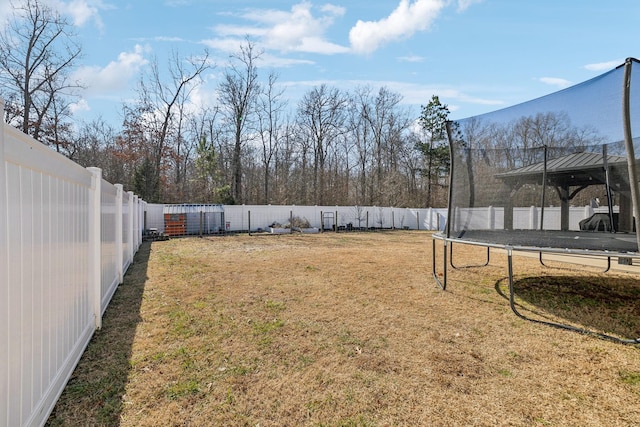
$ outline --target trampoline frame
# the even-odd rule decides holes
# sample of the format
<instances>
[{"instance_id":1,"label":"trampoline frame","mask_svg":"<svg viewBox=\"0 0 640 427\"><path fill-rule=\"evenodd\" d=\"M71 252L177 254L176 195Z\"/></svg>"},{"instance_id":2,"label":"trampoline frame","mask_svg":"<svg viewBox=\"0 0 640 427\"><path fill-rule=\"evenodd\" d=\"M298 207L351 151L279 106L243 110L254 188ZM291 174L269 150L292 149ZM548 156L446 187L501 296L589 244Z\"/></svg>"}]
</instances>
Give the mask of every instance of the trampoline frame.
<instances>
[{"instance_id":1,"label":"trampoline frame","mask_svg":"<svg viewBox=\"0 0 640 427\"><path fill-rule=\"evenodd\" d=\"M432 275L436 283L443 291L447 289L448 281L448 265L455 269L462 268L479 268L489 265L491 249L500 249L505 251L507 255L508 287L509 291L509 305L514 314L524 320L557 328L594 336L611 341L626 344L640 344L640 337L627 339L567 324L531 318L521 313L517 307L514 285L513 258L513 252L538 252L541 258L543 253L562 255L589 256L602 257L607 259L607 267L604 272L609 271L612 257L618 257L640 259L640 253L614 253L610 251L569 249L563 248L545 248L530 246L512 245L486 241L484 242L447 237L441 233L433 233L432 238ZM480 265L456 266L451 262L453 255L453 243L478 246L487 248L487 259L485 263ZM437 268L436 249L436 242L439 240L443 242L443 267L442 280L439 276Z\"/></svg>"}]
</instances>

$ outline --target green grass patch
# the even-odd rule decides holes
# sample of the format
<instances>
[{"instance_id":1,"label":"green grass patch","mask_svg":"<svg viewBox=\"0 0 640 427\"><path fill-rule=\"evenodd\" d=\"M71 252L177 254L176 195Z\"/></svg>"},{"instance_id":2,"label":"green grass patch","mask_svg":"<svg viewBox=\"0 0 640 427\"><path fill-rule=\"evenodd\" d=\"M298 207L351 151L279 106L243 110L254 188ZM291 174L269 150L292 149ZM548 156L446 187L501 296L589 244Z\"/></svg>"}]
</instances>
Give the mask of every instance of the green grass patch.
<instances>
[{"instance_id":1,"label":"green grass patch","mask_svg":"<svg viewBox=\"0 0 640 427\"><path fill-rule=\"evenodd\" d=\"M176 400L186 397L186 396L198 394L200 391L199 383L194 380L185 380L170 384L166 389L166 394L169 399Z\"/></svg>"},{"instance_id":2,"label":"green grass patch","mask_svg":"<svg viewBox=\"0 0 640 427\"><path fill-rule=\"evenodd\" d=\"M621 379L623 383L638 387L639 385L640 387L640 372L624 371L620 371L619 373L620 379Z\"/></svg>"}]
</instances>

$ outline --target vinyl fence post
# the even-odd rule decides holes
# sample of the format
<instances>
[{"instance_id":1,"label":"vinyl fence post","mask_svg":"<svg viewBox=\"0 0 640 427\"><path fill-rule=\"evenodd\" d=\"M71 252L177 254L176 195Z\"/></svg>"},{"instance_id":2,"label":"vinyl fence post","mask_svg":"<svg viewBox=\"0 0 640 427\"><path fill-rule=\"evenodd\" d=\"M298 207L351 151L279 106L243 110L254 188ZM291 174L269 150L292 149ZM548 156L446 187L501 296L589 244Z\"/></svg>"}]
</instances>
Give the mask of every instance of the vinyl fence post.
<instances>
[{"instance_id":1,"label":"vinyl fence post","mask_svg":"<svg viewBox=\"0 0 640 427\"><path fill-rule=\"evenodd\" d=\"M488 229L493 231L496 227L495 226L495 209L493 206L489 206L488 209Z\"/></svg>"},{"instance_id":2,"label":"vinyl fence post","mask_svg":"<svg viewBox=\"0 0 640 427\"><path fill-rule=\"evenodd\" d=\"M134 194L134 225L133 229L134 233L134 243L132 255L132 260L133 262L133 257L139 248L140 244L140 233L141 229L140 224L140 200L138 196Z\"/></svg>"},{"instance_id":3,"label":"vinyl fence post","mask_svg":"<svg viewBox=\"0 0 640 427\"><path fill-rule=\"evenodd\" d=\"M529 210L529 229L533 230L537 229L537 210L535 206L531 206Z\"/></svg>"},{"instance_id":4,"label":"vinyl fence post","mask_svg":"<svg viewBox=\"0 0 640 427\"><path fill-rule=\"evenodd\" d=\"M128 192L129 197L128 216L128 228L127 232L128 236L127 253L127 260L130 265L133 262L134 248L134 193L131 191Z\"/></svg>"},{"instance_id":5,"label":"vinyl fence post","mask_svg":"<svg viewBox=\"0 0 640 427\"><path fill-rule=\"evenodd\" d=\"M7 198L6 179L5 144L4 101L0 97L0 216L0 324L4 325L0 330L0 382L0 412L3 416L0 423L8 423L10 411L10 405L8 397L9 391L9 377L10 370L8 361L10 358L10 337L8 325L9 325L9 287L8 262L7 263L8 248L7 211L9 207Z\"/></svg>"},{"instance_id":6,"label":"vinyl fence post","mask_svg":"<svg viewBox=\"0 0 640 427\"><path fill-rule=\"evenodd\" d=\"M89 255L88 282L90 289L89 293L93 301L93 311L95 323L95 329L100 329L102 325L102 314L101 301L102 297L101 286L101 192L102 172L100 168L90 167L88 169L92 175L89 202L89 238Z\"/></svg>"},{"instance_id":7,"label":"vinyl fence post","mask_svg":"<svg viewBox=\"0 0 640 427\"><path fill-rule=\"evenodd\" d=\"M115 231L116 263L118 282L119 284L123 283L123 277L124 275L123 270L124 264L122 252L123 240L123 184L115 184L116 190L116 196Z\"/></svg>"}]
</instances>

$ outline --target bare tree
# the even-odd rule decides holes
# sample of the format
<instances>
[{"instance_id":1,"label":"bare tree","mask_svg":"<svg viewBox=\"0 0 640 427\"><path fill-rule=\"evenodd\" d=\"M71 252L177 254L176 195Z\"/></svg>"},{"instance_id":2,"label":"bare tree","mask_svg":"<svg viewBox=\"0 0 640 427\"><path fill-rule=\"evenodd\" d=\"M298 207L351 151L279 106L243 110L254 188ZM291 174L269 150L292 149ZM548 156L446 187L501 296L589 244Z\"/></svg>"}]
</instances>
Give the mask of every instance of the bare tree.
<instances>
[{"instance_id":1,"label":"bare tree","mask_svg":"<svg viewBox=\"0 0 640 427\"><path fill-rule=\"evenodd\" d=\"M351 130L351 138L355 146L357 175L355 184L355 203L360 204L366 203L373 204L372 191L372 186L369 182L370 162L372 161L373 139L371 131L363 115L363 109L362 105L368 103L370 88L363 86L356 89L353 95L353 104L357 107L349 109L349 126Z\"/></svg>"},{"instance_id":2,"label":"bare tree","mask_svg":"<svg viewBox=\"0 0 640 427\"><path fill-rule=\"evenodd\" d=\"M261 55L252 42L247 39L245 43L240 46L240 51L231 57L233 61L226 70L223 81L219 89L219 99L222 110L233 130L233 138L232 171L233 175L232 190L235 201L241 204L244 200L242 186L242 176L243 172L242 161L242 150L247 138L245 134L250 127L256 108L256 104L260 91L260 86L256 63Z\"/></svg>"},{"instance_id":3,"label":"bare tree","mask_svg":"<svg viewBox=\"0 0 640 427\"><path fill-rule=\"evenodd\" d=\"M340 135L345 132L346 114L349 98L338 89L329 87L324 84L306 93L300 102L298 110L299 121L302 129L310 139L314 149L313 170L313 186L315 203L324 204L324 199L326 175L325 164L328 158L329 150Z\"/></svg>"},{"instance_id":4,"label":"bare tree","mask_svg":"<svg viewBox=\"0 0 640 427\"><path fill-rule=\"evenodd\" d=\"M397 185L401 183L398 177L398 169L400 156L402 152L403 134L409 126L410 121L405 113L399 106L402 99L401 95L392 91L382 86L374 96L370 87L358 90L358 98L360 114L368 131L372 144L370 154L375 167L372 171L374 178L373 183L376 189L376 197L372 198L372 203L390 203L390 196L395 198L398 194Z\"/></svg>"},{"instance_id":5,"label":"bare tree","mask_svg":"<svg viewBox=\"0 0 640 427\"><path fill-rule=\"evenodd\" d=\"M295 122L287 120L283 127L282 137L279 143L275 158L274 177L275 190L277 195L275 202L281 204L300 203L295 201L294 194L295 185L296 177L294 174L297 157L297 149L296 139L297 135Z\"/></svg>"},{"instance_id":6,"label":"bare tree","mask_svg":"<svg viewBox=\"0 0 640 427\"><path fill-rule=\"evenodd\" d=\"M68 102L63 99L73 96L74 90L80 87L79 83L70 81L70 72L81 55L81 48L77 43L73 28L65 18L39 0L25 0L18 4L13 4L13 17L0 35L0 79L3 95L14 104L15 117L21 130L39 140L45 121L54 126L54 133L60 134L55 127L61 124L63 115L68 114ZM53 141L59 141L56 134Z\"/></svg>"},{"instance_id":7,"label":"bare tree","mask_svg":"<svg viewBox=\"0 0 640 427\"><path fill-rule=\"evenodd\" d=\"M286 106L286 102L282 100L283 90L277 90L276 85L278 76L272 72L269 76L267 84L263 93L259 100L258 109L258 131L262 144L261 158L264 176L263 179L264 192L263 199L264 203L270 203L270 180L272 164L277 151L282 131L281 115Z\"/></svg>"},{"instance_id":8,"label":"bare tree","mask_svg":"<svg viewBox=\"0 0 640 427\"><path fill-rule=\"evenodd\" d=\"M135 188L144 199L151 202L161 201L161 179L163 159L171 153L170 148L179 148L183 137L181 121L183 115L179 114L183 109L189 94L199 82L199 78L210 66L207 51L204 55L190 58L185 61L174 51L168 67L169 81L166 83L156 60L152 61L149 74L141 78L138 88L138 103L130 108L124 125L139 128L138 134L142 137L147 148L142 164L141 169L137 174L139 188Z\"/></svg>"},{"instance_id":9,"label":"bare tree","mask_svg":"<svg viewBox=\"0 0 640 427\"><path fill-rule=\"evenodd\" d=\"M102 169L103 177L110 182L123 184L129 188L130 184L130 179L126 172L126 161L122 158L123 154L116 145L117 137L116 130L109 124L99 117L90 122L84 123L80 123L74 139L74 151L72 159L84 167L94 166Z\"/></svg>"}]
</instances>

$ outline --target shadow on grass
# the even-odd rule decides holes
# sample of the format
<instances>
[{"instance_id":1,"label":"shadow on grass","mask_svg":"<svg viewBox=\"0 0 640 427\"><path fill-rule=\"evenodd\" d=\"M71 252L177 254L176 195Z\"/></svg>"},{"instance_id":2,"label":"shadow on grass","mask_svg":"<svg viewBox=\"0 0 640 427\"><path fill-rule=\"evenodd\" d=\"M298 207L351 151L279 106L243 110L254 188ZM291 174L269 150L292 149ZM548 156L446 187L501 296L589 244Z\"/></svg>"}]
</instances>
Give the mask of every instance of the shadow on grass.
<instances>
[{"instance_id":1,"label":"shadow on grass","mask_svg":"<svg viewBox=\"0 0 640 427\"><path fill-rule=\"evenodd\" d=\"M514 287L516 302L521 312L528 311L532 318L547 321L565 323L598 333L604 333L627 339L635 339L640 337L640 284L635 277L610 277L602 275L581 276L544 276L530 277L514 280ZM508 299L507 279L502 279L496 283L496 288L501 295Z\"/></svg>"},{"instance_id":2,"label":"shadow on grass","mask_svg":"<svg viewBox=\"0 0 640 427\"><path fill-rule=\"evenodd\" d=\"M124 278L123 283L118 288L103 317L102 329L95 332L45 425L53 427L58 426L93 425L118 426L123 408L123 399L130 369L130 359L137 326L140 321L140 310L144 288L147 278L147 267L152 243L144 242L137 253Z\"/></svg>"}]
</instances>

